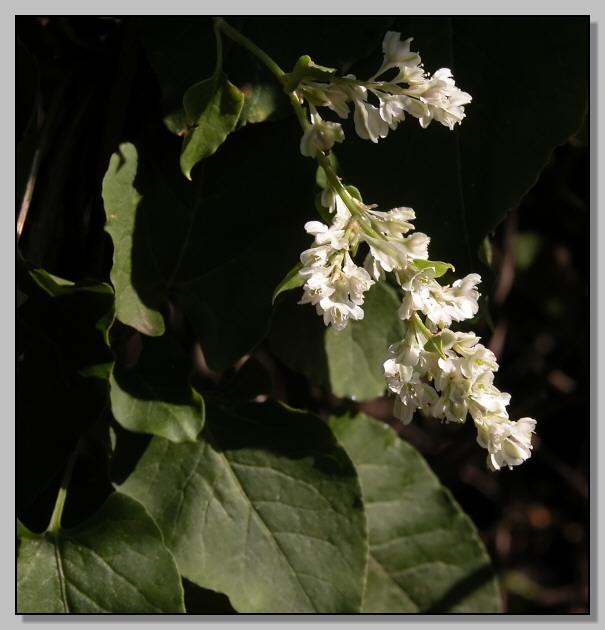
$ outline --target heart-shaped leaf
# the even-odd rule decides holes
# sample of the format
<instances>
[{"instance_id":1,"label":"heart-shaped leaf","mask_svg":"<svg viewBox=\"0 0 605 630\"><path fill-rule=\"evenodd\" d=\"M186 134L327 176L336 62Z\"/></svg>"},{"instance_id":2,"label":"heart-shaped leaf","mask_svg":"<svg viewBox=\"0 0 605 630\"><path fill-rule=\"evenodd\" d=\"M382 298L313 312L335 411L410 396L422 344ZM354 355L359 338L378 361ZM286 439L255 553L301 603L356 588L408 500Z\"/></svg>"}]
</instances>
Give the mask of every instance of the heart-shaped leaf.
<instances>
[{"instance_id":1,"label":"heart-shaped leaf","mask_svg":"<svg viewBox=\"0 0 605 630\"><path fill-rule=\"evenodd\" d=\"M439 482L419 453L386 426L360 414L354 417L331 418L330 425L352 459L359 474L368 518L370 549L367 584L364 596L363 613L500 613L499 594L490 561L473 525L449 493Z\"/></svg>"},{"instance_id":2,"label":"heart-shaped leaf","mask_svg":"<svg viewBox=\"0 0 605 630\"><path fill-rule=\"evenodd\" d=\"M208 402L207 422L197 444L175 444L155 437L132 474L120 489L143 502L163 531L166 543L175 555L182 574L194 583L226 594L239 612L359 612L365 575L367 554L365 520L356 474L348 458L324 423L310 414L294 411L274 402L219 407Z\"/></svg>"},{"instance_id":3,"label":"heart-shaped leaf","mask_svg":"<svg viewBox=\"0 0 605 630\"><path fill-rule=\"evenodd\" d=\"M144 508L135 500L120 493L113 493L98 512L92 518L73 530L62 531L56 535L48 533L37 535L22 529L17 562L17 612L21 614L42 613L173 613L184 612L183 591L179 574L172 554L165 548L160 531Z\"/></svg>"}]
</instances>

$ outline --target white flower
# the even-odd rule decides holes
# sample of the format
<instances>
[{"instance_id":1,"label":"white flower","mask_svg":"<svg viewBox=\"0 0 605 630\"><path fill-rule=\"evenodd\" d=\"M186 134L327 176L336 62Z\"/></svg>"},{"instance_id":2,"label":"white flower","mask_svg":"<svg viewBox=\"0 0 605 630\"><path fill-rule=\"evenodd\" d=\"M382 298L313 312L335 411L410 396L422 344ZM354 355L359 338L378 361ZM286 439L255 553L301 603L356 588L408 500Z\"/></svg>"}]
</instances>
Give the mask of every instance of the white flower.
<instances>
[{"instance_id":1,"label":"white flower","mask_svg":"<svg viewBox=\"0 0 605 630\"><path fill-rule=\"evenodd\" d=\"M347 241L344 237L345 233L344 226L341 221L334 221L330 227L318 221L310 221L305 224L305 230L310 234L314 236L316 245L324 245L328 244L333 250L342 250L348 247Z\"/></svg>"},{"instance_id":2,"label":"white flower","mask_svg":"<svg viewBox=\"0 0 605 630\"><path fill-rule=\"evenodd\" d=\"M342 330L347 326L349 319L360 320L364 318L364 311L360 306L352 303L335 302L328 297L323 299L316 307L318 314L323 314L323 321L326 326L331 324L338 331Z\"/></svg>"},{"instance_id":3,"label":"white flower","mask_svg":"<svg viewBox=\"0 0 605 630\"><path fill-rule=\"evenodd\" d=\"M462 321L473 317L478 309L478 301L479 293L475 286L480 280L480 276L476 274L471 274L460 280L455 281L452 286L443 286L434 278L437 273L436 267L430 266L419 268L412 263L408 267L397 274L397 278L405 293L402 303L399 309L399 318L408 319L414 311L420 311L436 326L440 328L449 327L453 321Z\"/></svg>"},{"instance_id":4,"label":"white flower","mask_svg":"<svg viewBox=\"0 0 605 630\"><path fill-rule=\"evenodd\" d=\"M367 216L371 217L372 226L377 230L387 236L398 238L410 230L414 229L413 225L410 221L416 219L413 208L399 207L385 212L381 212L366 208L365 212Z\"/></svg>"},{"instance_id":5,"label":"white flower","mask_svg":"<svg viewBox=\"0 0 605 630\"><path fill-rule=\"evenodd\" d=\"M417 88L416 92L421 99L428 107L428 114L420 118L419 123L426 128L430 123L434 119L451 129L465 117L464 106L472 101L472 97L467 93L462 91L456 86L449 69L443 68L434 73L422 90Z\"/></svg>"},{"instance_id":6,"label":"white flower","mask_svg":"<svg viewBox=\"0 0 605 630\"><path fill-rule=\"evenodd\" d=\"M365 270L355 265L349 254L344 248L338 249L326 244L307 250L301 254L302 267L298 274L304 279L303 296L299 304L311 303L316 306L317 313L322 316L326 325L332 324L338 330L344 329L350 319L363 319L364 313L361 307L364 301L364 294L374 282ZM321 237L326 231L320 231L317 226L312 226ZM319 226L327 227L317 222Z\"/></svg>"},{"instance_id":7,"label":"white flower","mask_svg":"<svg viewBox=\"0 0 605 630\"><path fill-rule=\"evenodd\" d=\"M344 139L344 133L340 124L322 120L318 114L312 115L313 122L306 128L300 142L300 148L302 155L314 158L318 150L324 152L330 150L336 142L342 143Z\"/></svg>"},{"instance_id":8,"label":"white flower","mask_svg":"<svg viewBox=\"0 0 605 630\"><path fill-rule=\"evenodd\" d=\"M389 272L395 269L402 269L407 266L409 258L409 253L402 242L393 241L382 238L370 236L366 234L361 234L360 238L368 243L372 257L376 260L384 271Z\"/></svg>"},{"instance_id":9,"label":"white flower","mask_svg":"<svg viewBox=\"0 0 605 630\"><path fill-rule=\"evenodd\" d=\"M431 407L438 399L438 395L432 386L424 381L420 373L413 371L409 379L404 383L394 404L393 414L404 424L408 424L411 420L415 411L419 410L426 414L430 412Z\"/></svg>"},{"instance_id":10,"label":"white flower","mask_svg":"<svg viewBox=\"0 0 605 630\"><path fill-rule=\"evenodd\" d=\"M492 470L498 470L504 466L512 467L520 464L531 456L532 445L530 440L536 424L534 419L526 417L520 419L515 423L506 417L496 416L489 416L475 422L478 433L477 441L480 445L488 450L487 465Z\"/></svg>"},{"instance_id":11,"label":"white flower","mask_svg":"<svg viewBox=\"0 0 605 630\"><path fill-rule=\"evenodd\" d=\"M379 113L382 119L386 122L390 129L395 130L400 122L404 120L407 108L406 106L409 98L403 95L394 95L375 92L380 100Z\"/></svg>"},{"instance_id":12,"label":"white flower","mask_svg":"<svg viewBox=\"0 0 605 630\"><path fill-rule=\"evenodd\" d=\"M379 109L373 105L364 101L359 100L355 100L355 108L354 117L355 129L358 135L363 139L369 139L376 144L379 138L383 138L388 135L389 125L382 117Z\"/></svg>"},{"instance_id":13,"label":"white flower","mask_svg":"<svg viewBox=\"0 0 605 630\"><path fill-rule=\"evenodd\" d=\"M420 56L416 53L410 51L410 44L413 39L412 37L400 42L400 33L392 31L388 31L385 35L382 46L384 57L383 63L377 75L381 74L385 70L391 67L415 67L419 65L421 61Z\"/></svg>"},{"instance_id":14,"label":"white flower","mask_svg":"<svg viewBox=\"0 0 605 630\"><path fill-rule=\"evenodd\" d=\"M330 83L325 83L309 81L303 81L301 87L297 89L298 93L309 101L317 106L326 106L337 114L340 118L344 119L348 118L350 111L348 104L350 97L346 90L343 89L343 85L349 77L339 78L335 76Z\"/></svg>"},{"instance_id":15,"label":"white flower","mask_svg":"<svg viewBox=\"0 0 605 630\"><path fill-rule=\"evenodd\" d=\"M490 370L485 370L475 374L469 394L469 411L475 421L480 421L483 417L491 415L497 416L508 417L506 408L510 402L510 394L501 391L493 385L493 372Z\"/></svg>"},{"instance_id":16,"label":"white flower","mask_svg":"<svg viewBox=\"0 0 605 630\"><path fill-rule=\"evenodd\" d=\"M465 421L468 411L468 397L469 383L463 376L460 371L458 365L456 368L447 373L442 374L440 381L440 395L439 399L433 406L431 410L433 417L443 418L448 422L454 422L461 423Z\"/></svg>"}]
</instances>

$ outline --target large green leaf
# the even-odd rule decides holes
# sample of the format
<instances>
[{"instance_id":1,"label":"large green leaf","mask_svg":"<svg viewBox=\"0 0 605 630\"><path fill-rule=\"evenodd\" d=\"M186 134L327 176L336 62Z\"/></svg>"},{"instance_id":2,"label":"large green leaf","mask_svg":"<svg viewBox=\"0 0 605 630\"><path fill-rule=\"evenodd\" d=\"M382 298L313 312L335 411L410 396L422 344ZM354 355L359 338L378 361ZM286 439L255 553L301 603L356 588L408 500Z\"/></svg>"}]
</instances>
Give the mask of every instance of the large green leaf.
<instances>
[{"instance_id":1,"label":"large green leaf","mask_svg":"<svg viewBox=\"0 0 605 630\"><path fill-rule=\"evenodd\" d=\"M197 444L175 444L155 437L132 474L120 488L144 504L162 529L167 546L173 551L182 574L192 582L226 594L239 612L359 612L365 578L367 549L365 519L357 477L349 459L324 423L312 415L293 411L275 402L242 404L222 408L208 403L207 421Z\"/></svg>"},{"instance_id":2,"label":"large green leaf","mask_svg":"<svg viewBox=\"0 0 605 630\"><path fill-rule=\"evenodd\" d=\"M189 129L184 139L180 161L182 173L191 180L191 172L194 166L214 153L235 127L238 121L245 97L234 85L229 82L223 73L219 72L210 78L194 85L184 94L184 106L186 118Z\"/></svg>"},{"instance_id":3,"label":"large green leaf","mask_svg":"<svg viewBox=\"0 0 605 630\"><path fill-rule=\"evenodd\" d=\"M91 429L107 402L109 372L114 358L107 341L107 330L113 318L113 292L108 285L96 282L83 281L76 284L51 275L40 269L31 269L19 259L17 266L17 282L20 292L20 305L17 311L17 370L16 393L17 475L17 502L20 508L29 503L52 479L81 436Z\"/></svg>"},{"instance_id":4,"label":"large green leaf","mask_svg":"<svg viewBox=\"0 0 605 630\"><path fill-rule=\"evenodd\" d=\"M114 492L94 516L77 528L62 531L56 535L49 533L37 535L22 529L17 562L17 612L21 614L42 613L173 613L184 612L183 593L180 577L173 557L163 544L160 531L144 508L132 498Z\"/></svg>"},{"instance_id":5,"label":"large green leaf","mask_svg":"<svg viewBox=\"0 0 605 630\"><path fill-rule=\"evenodd\" d=\"M364 597L363 612L400 613L492 613L501 611L498 590L489 558L471 522L431 471L425 461L413 447L400 439L390 428L360 414L354 417L331 418L330 425L352 459L360 477L368 521L370 548L367 585Z\"/></svg>"},{"instance_id":6,"label":"large green leaf","mask_svg":"<svg viewBox=\"0 0 605 630\"><path fill-rule=\"evenodd\" d=\"M138 157L134 145L124 144L112 160L104 185L107 221L114 215L129 214L120 227L110 228L115 250L112 277L115 283L118 319L146 334L160 335L164 327L160 310L168 310L170 302L178 302L197 335L209 366L216 371L224 370L262 339L268 329L273 291L296 257L295 253L304 241L304 232L298 226L297 216L305 207L306 195L291 197L288 212L284 212L284 188L297 183L306 173L293 172L289 180L279 177L275 187L255 174L263 165L250 159L257 149L251 144L245 153L240 146L224 165L219 161L202 183L175 182L170 166L161 171ZM266 159L274 173L285 168L282 152L277 151ZM137 204L124 204L123 199L139 199ZM171 167L178 174L178 162ZM127 179L121 176L124 170L129 172Z\"/></svg>"},{"instance_id":7,"label":"large green leaf","mask_svg":"<svg viewBox=\"0 0 605 630\"><path fill-rule=\"evenodd\" d=\"M377 145L358 139L352 127L346 131L347 139L337 151L347 181L360 187L366 202L379 204L384 210L403 205L414 207L417 216L416 227L431 237L430 258L452 262L461 276L480 267L478 252L483 239L534 184L554 148L563 143L581 127L587 108L588 96L589 16L407 16L398 19L391 29L401 32L402 38L413 37L412 49L419 52L427 72L432 73L443 67L451 68L457 85L473 97L462 124L452 131L436 122L422 130L416 119L409 117ZM370 75L377 67L353 68L360 79Z\"/></svg>"},{"instance_id":8,"label":"large green leaf","mask_svg":"<svg viewBox=\"0 0 605 630\"><path fill-rule=\"evenodd\" d=\"M126 345L127 352L119 357L110 379L112 412L115 418L126 429L160 436L176 442L195 441L203 425L205 412L203 397L189 385L190 360L173 338L166 335L158 338L143 337L136 332Z\"/></svg>"}]
</instances>

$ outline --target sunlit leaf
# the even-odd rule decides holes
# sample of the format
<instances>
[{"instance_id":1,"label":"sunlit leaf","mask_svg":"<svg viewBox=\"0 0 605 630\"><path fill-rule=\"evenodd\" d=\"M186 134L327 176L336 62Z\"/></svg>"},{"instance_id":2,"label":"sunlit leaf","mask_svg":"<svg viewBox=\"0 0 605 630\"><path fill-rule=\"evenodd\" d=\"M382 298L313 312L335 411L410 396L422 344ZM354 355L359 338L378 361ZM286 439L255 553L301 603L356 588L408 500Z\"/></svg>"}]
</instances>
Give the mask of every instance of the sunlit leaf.
<instances>
[{"instance_id":1,"label":"sunlit leaf","mask_svg":"<svg viewBox=\"0 0 605 630\"><path fill-rule=\"evenodd\" d=\"M106 217L105 229L112 238L114 246L113 263L110 275L116 294L116 318L145 334L156 336L164 333L164 322L161 313L143 300L140 295L150 292L145 290L153 283L153 260L145 261L151 268L144 263L133 270L132 254L134 245L133 241L141 196L135 186L138 166L138 158L136 150L133 145L125 143L120 146L120 151L112 156L103 184L103 195ZM136 282L132 276L138 273Z\"/></svg>"},{"instance_id":2,"label":"sunlit leaf","mask_svg":"<svg viewBox=\"0 0 605 630\"><path fill-rule=\"evenodd\" d=\"M143 502L163 531L166 544L174 553L182 574L197 585L225 593L238 612L359 612L366 567L365 519L355 472L348 458L324 423L312 415L293 411L275 402L242 404L223 408L208 404L207 422L197 444L174 444L155 437L132 474L120 488Z\"/></svg>"},{"instance_id":3,"label":"sunlit leaf","mask_svg":"<svg viewBox=\"0 0 605 630\"><path fill-rule=\"evenodd\" d=\"M137 501L120 493L113 493L93 517L75 529L63 531L56 535L49 533L37 535L22 529L17 561L17 612L21 614L42 613L184 613L183 594L180 577L173 556L164 546L161 533L149 515Z\"/></svg>"},{"instance_id":4,"label":"sunlit leaf","mask_svg":"<svg viewBox=\"0 0 605 630\"><path fill-rule=\"evenodd\" d=\"M166 335L158 338L145 337L136 334L130 340L123 357L119 357L110 379L112 412L117 421L126 429L160 436L176 442L195 441L203 425L205 412L203 397L189 385L190 360L174 340Z\"/></svg>"},{"instance_id":5,"label":"sunlit leaf","mask_svg":"<svg viewBox=\"0 0 605 630\"><path fill-rule=\"evenodd\" d=\"M214 153L237 124L244 101L244 96L234 85L229 82L223 73L217 73L212 77L194 85L184 95L184 106L187 122L190 128L185 137L180 161L182 172L187 178L191 180L191 171L194 166Z\"/></svg>"},{"instance_id":6,"label":"sunlit leaf","mask_svg":"<svg viewBox=\"0 0 605 630\"><path fill-rule=\"evenodd\" d=\"M368 520L370 547L367 584L364 596L363 613L500 613L498 589L488 555L469 519L431 471L423 458L412 446L402 440L388 427L360 414L354 417L331 418L330 425L352 459L360 478Z\"/></svg>"}]
</instances>

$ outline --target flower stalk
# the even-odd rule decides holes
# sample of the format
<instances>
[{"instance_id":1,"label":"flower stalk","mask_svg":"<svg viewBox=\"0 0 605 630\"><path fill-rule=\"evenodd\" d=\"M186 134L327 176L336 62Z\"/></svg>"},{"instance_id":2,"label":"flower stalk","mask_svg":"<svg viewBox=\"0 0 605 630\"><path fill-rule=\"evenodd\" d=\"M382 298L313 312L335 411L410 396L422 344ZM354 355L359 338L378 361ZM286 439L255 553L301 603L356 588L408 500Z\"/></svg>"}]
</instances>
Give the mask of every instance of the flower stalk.
<instances>
[{"instance_id":1,"label":"flower stalk","mask_svg":"<svg viewBox=\"0 0 605 630\"><path fill-rule=\"evenodd\" d=\"M536 422L528 417L513 423L505 410L511 397L497 389L493 383L498 366L496 358L473 333L454 332L451 324L473 318L478 312L480 275L472 273L447 285L438 280L454 266L428 258L429 236L414 231L415 211L403 206L382 213L350 193L333 168L328 155L335 144L345 140L340 123L323 119L318 110L323 107L345 120L353 110L354 131L362 138L377 143L410 114L425 129L434 119L451 130L465 118L465 107L473 98L456 86L450 70L443 67L430 76L423 70L419 54L410 50L411 38L401 41L399 33L388 31L383 39L383 61L377 72L364 82L353 75L337 76L336 70L316 65L307 56L301 58L288 76L264 52L221 19L215 18L215 27L256 55L283 84L303 132L300 148L302 154L315 159L327 179L320 201L332 217L329 225L316 221L306 222L305 229L314 239L311 247L300 254L300 276L304 283L301 304L311 303L326 324L340 331L352 320L363 320L364 293L391 273L403 296L397 313L407 330L403 339L388 348L383 368L388 390L396 396L393 413L403 424L410 422L416 411L444 422L464 422L469 415L477 428L477 442L488 451L487 465L492 470L519 465L531 456L531 438ZM354 261L363 243L366 253L361 266ZM387 80L387 73L396 74Z\"/></svg>"}]
</instances>

